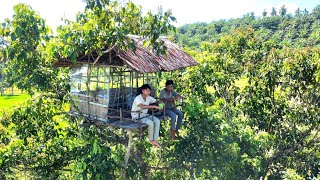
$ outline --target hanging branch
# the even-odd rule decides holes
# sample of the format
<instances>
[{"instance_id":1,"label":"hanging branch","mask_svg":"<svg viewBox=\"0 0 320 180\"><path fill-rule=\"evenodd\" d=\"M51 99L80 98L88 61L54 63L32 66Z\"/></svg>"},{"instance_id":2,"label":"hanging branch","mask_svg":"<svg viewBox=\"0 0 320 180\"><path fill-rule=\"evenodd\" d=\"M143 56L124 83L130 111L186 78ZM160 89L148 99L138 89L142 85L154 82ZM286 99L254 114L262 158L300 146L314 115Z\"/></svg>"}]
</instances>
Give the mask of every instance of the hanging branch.
<instances>
[{"instance_id":1,"label":"hanging branch","mask_svg":"<svg viewBox=\"0 0 320 180\"><path fill-rule=\"evenodd\" d=\"M114 44L116 45L114 45L110 48L105 51L102 51L103 54L105 54L109 52L114 49L117 45L117 43Z\"/></svg>"}]
</instances>

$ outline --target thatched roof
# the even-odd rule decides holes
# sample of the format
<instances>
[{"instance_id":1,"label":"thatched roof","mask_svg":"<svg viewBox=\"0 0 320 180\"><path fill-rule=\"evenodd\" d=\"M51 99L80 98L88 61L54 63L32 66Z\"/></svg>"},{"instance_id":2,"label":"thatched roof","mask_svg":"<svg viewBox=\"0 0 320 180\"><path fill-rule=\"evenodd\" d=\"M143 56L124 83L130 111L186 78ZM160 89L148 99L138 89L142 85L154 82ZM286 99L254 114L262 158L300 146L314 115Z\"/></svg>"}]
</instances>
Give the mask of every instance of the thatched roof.
<instances>
[{"instance_id":1,"label":"thatched roof","mask_svg":"<svg viewBox=\"0 0 320 180\"><path fill-rule=\"evenodd\" d=\"M143 46L143 42L139 37L135 36L129 36L134 40L136 47L136 51L130 50L120 50L116 47L111 53L111 62L109 59L109 53L102 56L99 61L97 65L111 65L122 66L126 65L133 70L142 73L147 73L163 71L171 71L190 66L194 66L198 64L193 58L181 49L175 44L171 42L165 38L162 39L167 47L167 56L163 55L158 55L147 48ZM55 66L62 67L68 67L87 63L87 57L88 56L84 55L76 59L78 60L76 64L72 64L70 59L59 59L55 64ZM93 55L95 58L96 56L94 53Z\"/></svg>"}]
</instances>

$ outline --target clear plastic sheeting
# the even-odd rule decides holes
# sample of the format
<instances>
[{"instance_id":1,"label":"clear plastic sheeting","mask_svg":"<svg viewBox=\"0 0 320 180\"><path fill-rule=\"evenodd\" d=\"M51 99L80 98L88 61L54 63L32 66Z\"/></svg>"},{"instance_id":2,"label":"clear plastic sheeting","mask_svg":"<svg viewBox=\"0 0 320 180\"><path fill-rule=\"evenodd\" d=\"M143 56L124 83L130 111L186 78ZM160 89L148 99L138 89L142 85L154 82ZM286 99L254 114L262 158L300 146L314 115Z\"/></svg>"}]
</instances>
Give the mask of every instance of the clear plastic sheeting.
<instances>
[{"instance_id":1,"label":"clear plastic sheeting","mask_svg":"<svg viewBox=\"0 0 320 180\"><path fill-rule=\"evenodd\" d=\"M110 68L105 67L101 67L95 68L91 71L89 80L87 76L88 72L88 68L87 66L83 66L83 67L71 70L71 92L74 93L82 93L80 94L86 93L87 89L86 82L89 81L89 91L97 91L107 89L109 89L110 79Z\"/></svg>"},{"instance_id":2,"label":"clear plastic sheeting","mask_svg":"<svg viewBox=\"0 0 320 180\"><path fill-rule=\"evenodd\" d=\"M83 67L71 70L71 91L73 98L76 103L76 107L72 107L70 111L79 111L83 114L85 114L99 118L106 119L107 115L113 114L112 110L119 110L120 108L124 110L131 110L132 104L137 92L137 88L146 83L151 84L153 91L153 97L156 93L157 85L158 83L156 74L139 74L125 67L121 67L99 66L92 69L88 78L88 66L83 66Z\"/></svg>"},{"instance_id":3,"label":"clear plastic sheeting","mask_svg":"<svg viewBox=\"0 0 320 180\"><path fill-rule=\"evenodd\" d=\"M85 88L86 85L85 84L87 80L86 76L87 74L87 67L85 66L86 67L82 67L79 69L72 69L71 72L71 88L70 92L73 93L77 93L81 92L82 87L83 88Z\"/></svg>"}]
</instances>

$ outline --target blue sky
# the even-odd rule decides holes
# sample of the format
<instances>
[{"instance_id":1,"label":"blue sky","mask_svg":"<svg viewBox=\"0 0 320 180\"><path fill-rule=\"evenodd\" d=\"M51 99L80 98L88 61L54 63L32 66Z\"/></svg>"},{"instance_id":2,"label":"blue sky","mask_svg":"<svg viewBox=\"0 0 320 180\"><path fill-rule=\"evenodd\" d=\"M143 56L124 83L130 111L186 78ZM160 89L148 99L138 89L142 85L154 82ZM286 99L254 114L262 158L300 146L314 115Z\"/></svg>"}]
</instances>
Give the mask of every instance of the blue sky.
<instances>
[{"instance_id":1,"label":"blue sky","mask_svg":"<svg viewBox=\"0 0 320 180\"><path fill-rule=\"evenodd\" d=\"M306 8L310 12L316 5L320 4L320 0L131 0L136 3L142 5L144 11L150 10L157 11L158 7L162 6L163 10L171 9L174 15L177 19L177 26L179 26L187 23L200 22L210 22L216 20L234 18L240 17L249 12L255 12L255 14L260 16L263 10L265 9L270 13L272 7L276 7L277 11L284 4L287 8L289 13L293 13L298 7L302 9ZM19 2L28 4L39 13L41 17L45 19L51 28L55 29L60 24L62 24L61 18L65 17L69 19L74 19L77 12L83 10L85 5L81 0L0 0L0 22L5 18L11 18L13 13L13 6ZM129 0L121 0L125 2Z\"/></svg>"}]
</instances>

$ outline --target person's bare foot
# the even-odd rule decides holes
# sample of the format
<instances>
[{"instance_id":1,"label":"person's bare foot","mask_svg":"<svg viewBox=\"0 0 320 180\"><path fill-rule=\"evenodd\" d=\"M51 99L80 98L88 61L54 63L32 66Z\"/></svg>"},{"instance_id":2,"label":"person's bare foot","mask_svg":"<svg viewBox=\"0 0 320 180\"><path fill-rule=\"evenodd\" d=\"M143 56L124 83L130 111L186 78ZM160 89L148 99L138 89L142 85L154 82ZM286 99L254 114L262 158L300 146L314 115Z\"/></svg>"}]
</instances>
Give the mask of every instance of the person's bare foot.
<instances>
[{"instance_id":1,"label":"person's bare foot","mask_svg":"<svg viewBox=\"0 0 320 180\"><path fill-rule=\"evenodd\" d=\"M159 149L161 147L160 143L156 140L153 140L149 142L154 146L158 147Z\"/></svg>"},{"instance_id":2,"label":"person's bare foot","mask_svg":"<svg viewBox=\"0 0 320 180\"><path fill-rule=\"evenodd\" d=\"M170 129L170 133L171 137L172 140L176 140L176 130L174 130Z\"/></svg>"},{"instance_id":3,"label":"person's bare foot","mask_svg":"<svg viewBox=\"0 0 320 180\"><path fill-rule=\"evenodd\" d=\"M150 143L152 146L156 146L153 139L152 141L151 139Z\"/></svg>"},{"instance_id":4,"label":"person's bare foot","mask_svg":"<svg viewBox=\"0 0 320 180\"><path fill-rule=\"evenodd\" d=\"M179 138L180 137L179 132L178 130L175 130L175 134L176 138Z\"/></svg>"}]
</instances>

